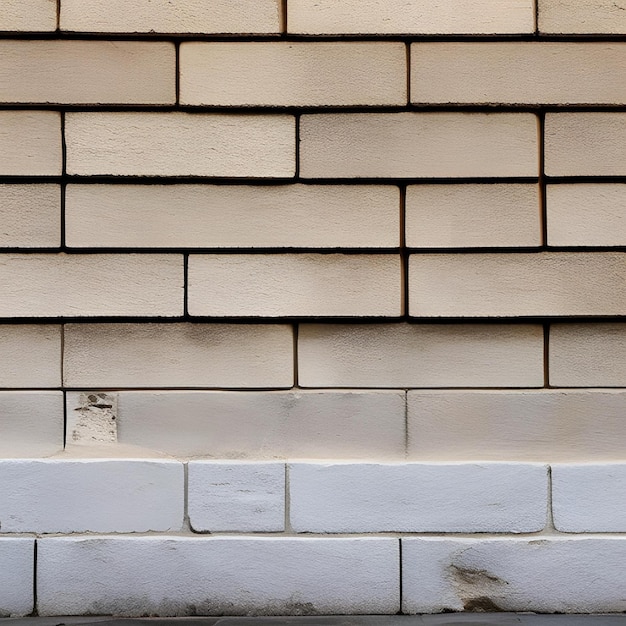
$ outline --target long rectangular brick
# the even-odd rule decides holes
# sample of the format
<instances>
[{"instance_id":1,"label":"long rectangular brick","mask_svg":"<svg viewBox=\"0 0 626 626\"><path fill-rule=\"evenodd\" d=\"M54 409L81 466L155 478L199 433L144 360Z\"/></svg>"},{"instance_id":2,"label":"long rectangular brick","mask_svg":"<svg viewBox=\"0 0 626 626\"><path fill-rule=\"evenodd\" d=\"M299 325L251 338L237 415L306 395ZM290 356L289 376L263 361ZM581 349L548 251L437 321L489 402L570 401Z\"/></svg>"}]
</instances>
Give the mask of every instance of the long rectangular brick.
<instances>
[{"instance_id":1,"label":"long rectangular brick","mask_svg":"<svg viewBox=\"0 0 626 626\"><path fill-rule=\"evenodd\" d=\"M0 14L0 31L33 32L39 32L52 31L56 30L57 16L57 0L4 0L2 4L2 10Z\"/></svg>"},{"instance_id":2,"label":"long rectangular brick","mask_svg":"<svg viewBox=\"0 0 626 626\"><path fill-rule=\"evenodd\" d=\"M8 538L0 538L0 604L4 617L22 617L32 613L35 608L34 603L35 548L35 538Z\"/></svg>"},{"instance_id":3,"label":"long rectangular brick","mask_svg":"<svg viewBox=\"0 0 626 626\"><path fill-rule=\"evenodd\" d=\"M578 0L538 0L538 28L541 33L560 34L621 34L626 33L626 6L622 0L593 0L585 3Z\"/></svg>"}]
</instances>

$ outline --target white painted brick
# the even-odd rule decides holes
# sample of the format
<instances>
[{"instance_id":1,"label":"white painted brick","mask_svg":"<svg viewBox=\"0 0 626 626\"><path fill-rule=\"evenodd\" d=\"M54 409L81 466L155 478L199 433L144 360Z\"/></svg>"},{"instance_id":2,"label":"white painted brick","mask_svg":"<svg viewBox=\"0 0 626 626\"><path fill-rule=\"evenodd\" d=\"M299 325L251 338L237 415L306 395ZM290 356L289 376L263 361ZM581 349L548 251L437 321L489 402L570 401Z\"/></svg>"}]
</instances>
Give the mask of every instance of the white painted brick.
<instances>
[{"instance_id":1,"label":"white painted brick","mask_svg":"<svg viewBox=\"0 0 626 626\"><path fill-rule=\"evenodd\" d=\"M17 388L34 388L57 387L61 385L61 325L0 325L0 387Z\"/></svg>"},{"instance_id":2,"label":"white painted brick","mask_svg":"<svg viewBox=\"0 0 626 626\"><path fill-rule=\"evenodd\" d=\"M446 465L402 463L393 465L369 464L290 464L288 470L291 526L296 532L343 533L388 532L535 532L544 529L547 519L547 467L543 465L515 464L463 463Z\"/></svg>"},{"instance_id":3,"label":"white painted brick","mask_svg":"<svg viewBox=\"0 0 626 626\"><path fill-rule=\"evenodd\" d=\"M626 386L626 325L617 323L613 324L596 323L592 324L558 324L550 326L550 344L549 368L551 385L562 387L619 387Z\"/></svg>"},{"instance_id":4,"label":"white painted brick","mask_svg":"<svg viewBox=\"0 0 626 626\"><path fill-rule=\"evenodd\" d=\"M4 295L0 301L0 316L7 317L30 316L34 317L61 316L136 315L172 316L183 314L183 255L93 255L7 254L0 257L0 292Z\"/></svg>"},{"instance_id":5,"label":"white painted brick","mask_svg":"<svg viewBox=\"0 0 626 626\"><path fill-rule=\"evenodd\" d=\"M606 43L584 42L420 42L411 45L411 99L413 103L514 104L522 103L535 104L621 104L626 102L626 85L621 79L626 59L626 44L617 42Z\"/></svg>"},{"instance_id":6,"label":"white painted brick","mask_svg":"<svg viewBox=\"0 0 626 626\"><path fill-rule=\"evenodd\" d=\"M301 175L306 178L317 177L370 177L374 178L395 177L467 177L536 176L538 171L537 120L534 115L522 113L438 113L333 114L304 115L301 120L300 146L301 162Z\"/></svg>"},{"instance_id":7,"label":"white painted brick","mask_svg":"<svg viewBox=\"0 0 626 626\"><path fill-rule=\"evenodd\" d=\"M91 113L68 113L66 117L67 173L78 175L165 176L285 177L293 176L295 169L295 118L287 115L233 115L138 112L95 112Z\"/></svg>"},{"instance_id":8,"label":"white painted brick","mask_svg":"<svg viewBox=\"0 0 626 626\"><path fill-rule=\"evenodd\" d=\"M35 532L39 533L176 531L182 528L184 501L184 469L182 464L175 461L113 460L86 459L78 460L43 460L21 459L0 461L0 524L3 532Z\"/></svg>"},{"instance_id":9,"label":"white painted brick","mask_svg":"<svg viewBox=\"0 0 626 626\"><path fill-rule=\"evenodd\" d=\"M595 0L582 2L578 0L538 0L538 15L539 29L541 33L571 34L601 33L612 34L621 34L626 32L626 2L622 0Z\"/></svg>"},{"instance_id":10,"label":"white painted brick","mask_svg":"<svg viewBox=\"0 0 626 626\"><path fill-rule=\"evenodd\" d=\"M67 386L88 388L125 387L232 387L236 388L291 387L293 383L293 330L289 325L167 324L145 324L70 324L66 326L65 337L64 381Z\"/></svg>"},{"instance_id":11,"label":"white painted brick","mask_svg":"<svg viewBox=\"0 0 626 626\"><path fill-rule=\"evenodd\" d=\"M64 444L64 419L63 396L61 392L5 392L0 392L0 431L2 435L0 439L0 456L5 457L17 457L46 456L62 451ZM3 526L3 519L0 517L0 531Z\"/></svg>"},{"instance_id":12,"label":"white painted brick","mask_svg":"<svg viewBox=\"0 0 626 626\"><path fill-rule=\"evenodd\" d=\"M399 255L281 254L252 255L240 254L236 255L191 255L189 259L188 298L190 314L200 316L261 316L266 317L313 316L400 316L402 312L402 278L401 259Z\"/></svg>"},{"instance_id":13,"label":"white painted brick","mask_svg":"<svg viewBox=\"0 0 626 626\"><path fill-rule=\"evenodd\" d=\"M0 16L0 31L27 31L36 32L53 31L56 29L57 17L57 0L3 0Z\"/></svg>"},{"instance_id":14,"label":"white painted brick","mask_svg":"<svg viewBox=\"0 0 626 626\"><path fill-rule=\"evenodd\" d=\"M402 42L231 42L218 43L193 42L182 44L180 52L180 99L182 104L220 106L316 106L403 105L407 103L406 48Z\"/></svg>"},{"instance_id":15,"label":"white painted brick","mask_svg":"<svg viewBox=\"0 0 626 626\"><path fill-rule=\"evenodd\" d=\"M409 247L429 248L476 247L509 247L541 245L541 218L537 185L516 184L504 185L465 185L417 185L407 187L406 208L406 240Z\"/></svg>"},{"instance_id":16,"label":"white painted brick","mask_svg":"<svg viewBox=\"0 0 626 626\"><path fill-rule=\"evenodd\" d=\"M624 163L624 145L626 141L626 115L622 113L593 112L589 113L547 113L545 124L545 172L551 176L620 176L626 174L626 167Z\"/></svg>"},{"instance_id":17,"label":"white painted brick","mask_svg":"<svg viewBox=\"0 0 626 626\"><path fill-rule=\"evenodd\" d=\"M408 393L408 458L417 461L489 460L494 461L597 461L611 459L626 459L623 443L626 436L626 423L624 419L624 407L626 396L623 391L599 390L570 391L556 390L518 391L417 391Z\"/></svg>"},{"instance_id":18,"label":"white painted brick","mask_svg":"<svg viewBox=\"0 0 626 626\"><path fill-rule=\"evenodd\" d=\"M325 325L301 324L299 332L299 378L301 386L310 387L533 387L543 386L543 331L539 325L411 325L407 324L347 325Z\"/></svg>"},{"instance_id":19,"label":"white painted brick","mask_svg":"<svg viewBox=\"0 0 626 626\"><path fill-rule=\"evenodd\" d=\"M34 609L34 587L33 583L35 565L34 561L35 545L34 539L28 538L0 538L0 616L5 617L20 617L32 613Z\"/></svg>"},{"instance_id":20,"label":"white painted brick","mask_svg":"<svg viewBox=\"0 0 626 626\"><path fill-rule=\"evenodd\" d=\"M138 391L120 393L118 401L120 443L147 447L174 455L193 456L201 455L222 458L294 458L403 459L405 452L405 392L377 391L299 391L293 392L172 392L160 391L152 393ZM241 376L231 384L241 386L246 382Z\"/></svg>"},{"instance_id":21,"label":"white painted brick","mask_svg":"<svg viewBox=\"0 0 626 626\"><path fill-rule=\"evenodd\" d=\"M11 103L113 104L174 104L176 100L175 87L175 46L169 42L159 42L40 40L1 40L0 45L0 102Z\"/></svg>"},{"instance_id":22,"label":"white painted brick","mask_svg":"<svg viewBox=\"0 0 626 626\"><path fill-rule=\"evenodd\" d=\"M59 112L49 111L12 111L0 111L0 175L13 176L53 176L62 174L61 119Z\"/></svg>"},{"instance_id":23,"label":"white painted brick","mask_svg":"<svg viewBox=\"0 0 626 626\"><path fill-rule=\"evenodd\" d=\"M434 2L422 0L289 0L288 31L294 33L315 34L495 34L530 33L534 31L534 9L532 0L502 0L496 4L489 0L445 0Z\"/></svg>"},{"instance_id":24,"label":"white painted brick","mask_svg":"<svg viewBox=\"0 0 626 626\"><path fill-rule=\"evenodd\" d=\"M136 616L232 615L331 614L395 614L399 608L398 540L391 538L271 538L215 537L191 538L167 537L139 537L47 538L40 540L38 555L38 610L40 615L105 614Z\"/></svg>"},{"instance_id":25,"label":"white painted brick","mask_svg":"<svg viewBox=\"0 0 626 626\"><path fill-rule=\"evenodd\" d=\"M408 538L402 540L403 595L402 606L403 613L434 613L444 611L512 611L546 613L592 613L623 612L626 608L623 591L626 580L623 564L626 557L626 540L620 537L586 538L552 537L531 538L458 539L426 538Z\"/></svg>"},{"instance_id":26,"label":"white painted brick","mask_svg":"<svg viewBox=\"0 0 626 626\"><path fill-rule=\"evenodd\" d=\"M104 392L73 392L69 391L65 393L66 405L65 438L68 446L90 446L92 451L102 444L117 444L118 417L117 404L117 394Z\"/></svg>"},{"instance_id":27,"label":"white painted brick","mask_svg":"<svg viewBox=\"0 0 626 626\"><path fill-rule=\"evenodd\" d=\"M285 465L281 463L262 463L193 461L189 463L188 474L188 508L191 527L195 531L275 532L284 530L285 514Z\"/></svg>"},{"instance_id":28,"label":"white painted brick","mask_svg":"<svg viewBox=\"0 0 626 626\"><path fill-rule=\"evenodd\" d=\"M547 185L547 196L548 244L554 246L626 246L626 184L583 184L571 185Z\"/></svg>"},{"instance_id":29,"label":"white painted brick","mask_svg":"<svg viewBox=\"0 0 626 626\"><path fill-rule=\"evenodd\" d=\"M410 281L409 312L411 316L437 317L493 317L595 315L626 315L626 257L621 253L554 253L411 255L409 270Z\"/></svg>"},{"instance_id":30,"label":"white painted brick","mask_svg":"<svg viewBox=\"0 0 626 626\"><path fill-rule=\"evenodd\" d=\"M125 0L63 0L61 11L61 29L70 31L144 33L222 33L227 34L268 33L280 33L280 0L256 0L252 3L247 0L158 0L133 0L132 4Z\"/></svg>"},{"instance_id":31,"label":"white painted brick","mask_svg":"<svg viewBox=\"0 0 626 626\"><path fill-rule=\"evenodd\" d=\"M301 247L322 248L345 247L398 247L400 234L399 219L399 189L391 186L311 185L297 185L271 186L169 185L68 185L66 192L66 236L68 245L75 247L227 247Z\"/></svg>"}]
</instances>

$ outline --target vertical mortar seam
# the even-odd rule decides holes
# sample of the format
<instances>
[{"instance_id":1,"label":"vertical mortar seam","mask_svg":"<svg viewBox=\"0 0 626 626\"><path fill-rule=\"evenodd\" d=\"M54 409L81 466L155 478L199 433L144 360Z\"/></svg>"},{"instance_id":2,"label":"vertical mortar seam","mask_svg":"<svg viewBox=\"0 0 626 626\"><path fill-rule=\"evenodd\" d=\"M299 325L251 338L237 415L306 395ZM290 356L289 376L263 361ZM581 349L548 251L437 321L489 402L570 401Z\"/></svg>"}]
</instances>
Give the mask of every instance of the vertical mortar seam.
<instances>
[{"instance_id":1,"label":"vertical mortar seam","mask_svg":"<svg viewBox=\"0 0 626 626\"><path fill-rule=\"evenodd\" d=\"M61 224L60 243L61 250L66 250L67 245L66 240L66 195L67 185L65 178L67 175L67 155L66 132L66 115L64 111L60 111L61 154L61 175L62 179L60 185L60 220Z\"/></svg>"},{"instance_id":2,"label":"vertical mortar seam","mask_svg":"<svg viewBox=\"0 0 626 626\"><path fill-rule=\"evenodd\" d=\"M67 444L67 392L65 388L65 375L64 371L65 361L65 324L61 324L60 335L60 368L61 384L62 400L63 422L63 449L65 449Z\"/></svg>"},{"instance_id":3,"label":"vertical mortar seam","mask_svg":"<svg viewBox=\"0 0 626 626\"><path fill-rule=\"evenodd\" d=\"M411 42L405 42L406 51L406 82L407 106L410 106L411 102Z\"/></svg>"},{"instance_id":4,"label":"vertical mortar seam","mask_svg":"<svg viewBox=\"0 0 626 626\"><path fill-rule=\"evenodd\" d=\"M541 246L544 250L548 248L548 230L547 207L547 190L545 170L545 111L538 113L539 127L539 170L538 175L540 206L541 232Z\"/></svg>"},{"instance_id":5,"label":"vertical mortar seam","mask_svg":"<svg viewBox=\"0 0 626 626\"><path fill-rule=\"evenodd\" d=\"M33 551L33 609L32 616L38 616L38 590L37 586L38 564L38 538L35 538L34 542Z\"/></svg>"},{"instance_id":6,"label":"vertical mortar seam","mask_svg":"<svg viewBox=\"0 0 626 626\"><path fill-rule=\"evenodd\" d=\"M399 546L398 544L399 570L399 606L397 614L403 614L403 561L402 554L403 546L401 536L398 539Z\"/></svg>"},{"instance_id":7,"label":"vertical mortar seam","mask_svg":"<svg viewBox=\"0 0 626 626\"><path fill-rule=\"evenodd\" d=\"M547 467L547 509L546 530L551 531L558 532L554 524L554 516L552 502L552 493L553 489L552 480L552 468L549 464Z\"/></svg>"},{"instance_id":8,"label":"vertical mortar seam","mask_svg":"<svg viewBox=\"0 0 626 626\"><path fill-rule=\"evenodd\" d=\"M56 29L55 29L58 33L60 30L61 8L61 4L62 0L57 0L56 5Z\"/></svg>"},{"instance_id":9,"label":"vertical mortar seam","mask_svg":"<svg viewBox=\"0 0 626 626\"><path fill-rule=\"evenodd\" d=\"M283 36L287 35L288 29L288 0L282 0L281 7L281 11L280 22L281 33Z\"/></svg>"},{"instance_id":10,"label":"vertical mortar seam","mask_svg":"<svg viewBox=\"0 0 626 626\"><path fill-rule=\"evenodd\" d=\"M183 519L182 530L185 531L194 532L190 522L189 511L189 471L188 462L183 462L183 474L184 478L183 485Z\"/></svg>"},{"instance_id":11,"label":"vertical mortar seam","mask_svg":"<svg viewBox=\"0 0 626 626\"><path fill-rule=\"evenodd\" d=\"M284 467L285 484L284 493L284 533L292 533L291 521L290 500L290 484L289 463L285 462Z\"/></svg>"},{"instance_id":12,"label":"vertical mortar seam","mask_svg":"<svg viewBox=\"0 0 626 626\"><path fill-rule=\"evenodd\" d=\"M174 42L175 48L175 105L177 109L180 105L180 41Z\"/></svg>"},{"instance_id":13,"label":"vertical mortar seam","mask_svg":"<svg viewBox=\"0 0 626 626\"><path fill-rule=\"evenodd\" d=\"M299 361L298 350L299 328L299 324L297 323L293 325L293 385L295 388L299 388Z\"/></svg>"},{"instance_id":14,"label":"vertical mortar seam","mask_svg":"<svg viewBox=\"0 0 626 626\"><path fill-rule=\"evenodd\" d=\"M295 171L294 175L295 181L298 181L300 177L300 134L301 114L296 114L295 117Z\"/></svg>"},{"instance_id":15,"label":"vertical mortar seam","mask_svg":"<svg viewBox=\"0 0 626 626\"><path fill-rule=\"evenodd\" d=\"M539 0L534 0L533 4L534 14L534 32L535 36L539 36Z\"/></svg>"},{"instance_id":16,"label":"vertical mortar seam","mask_svg":"<svg viewBox=\"0 0 626 626\"><path fill-rule=\"evenodd\" d=\"M406 244L406 200L408 184L399 185L400 204L399 209L399 227L400 231L399 235L401 266L401 317L407 320L409 316L409 255Z\"/></svg>"},{"instance_id":17,"label":"vertical mortar seam","mask_svg":"<svg viewBox=\"0 0 626 626\"><path fill-rule=\"evenodd\" d=\"M188 281L189 275L189 253L184 253L183 256L183 318L189 318L189 309L188 305L189 295Z\"/></svg>"},{"instance_id":18,"label":"vertical mortar seam","mask_svg":"<svg viewBox=\"0 0 626 626\"><path fill-rule=\"evenodd\" d=\"M543 326L543 358L544 380L544 388L551 388L550 382L549 369L549 349L550 327L550 323L545 323Z\"/></svg>"}]
</instances>

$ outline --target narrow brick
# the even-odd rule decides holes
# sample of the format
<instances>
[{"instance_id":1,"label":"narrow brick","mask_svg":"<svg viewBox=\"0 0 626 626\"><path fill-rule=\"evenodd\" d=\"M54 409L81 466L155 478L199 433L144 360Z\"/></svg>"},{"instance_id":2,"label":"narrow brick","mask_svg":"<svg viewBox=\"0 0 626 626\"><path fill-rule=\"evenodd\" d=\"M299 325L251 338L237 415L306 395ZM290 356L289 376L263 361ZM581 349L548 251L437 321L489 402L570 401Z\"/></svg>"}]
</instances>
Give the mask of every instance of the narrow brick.
<instances>
[{"instance_id":1,"label":"narrow brick","mask_svg":"<svg viewBox=\"0 0 626 626\"><path fill-rule=\"evenodd\" d=\"M301 174L304 178L327 177L381 178L390 177L471 177L536 176L538 171L537 120L534 115L521 113L394 113L388 114L330 114L304 115L301 120L300 146Z\"/></svg>"},{"instance_id":2,"label":"narrow brick","mask_svg":"<svg viewBox=\"0 0 626 626\"><path fill-rule=\"evenodd\" d=\"M243 255L191 255L189 259L189 311L191 315L212 316L292 317L297 316L400 316L402 312L401 257L394 255L327 255L299 254Z\"/></svg>"},{"instance_id":3,"label":"narrow brick","mask_svg":"<svg viewBox=\"0 0 626 626\"><path fill-rule=\"evenodd\" d=\"M0 603L3 613L6 617L22 617L30 614L35 610L34 601L35 548L35 538L0 538Z\"/></svg>"},{"instance_id":4,"label":"narrow brick","mask_svg":"<svg viewBox=\"0 0 626 626\"><path fill-rule=\"evenodd\" d=\"M67 169L69 174L82 175L159 176L292 177L295 170L295 119L291 116L231 115L141 112L94 112L90 113L68 113L66 117Z\"/></svg>"},{"instance_id":5,"label":"narrow brick","mask_svg":"<svg viewBox=\"0 0 626 626\"><path fill-rule=\"evenodd\" d=\"M57 16L57 0L4 0L2 4L2 11L0 14L0 31L33 32L43 32L56 30Z\"/></svg>"},{"instance_id":6,"label":"narrow brick","mask_svg":"<svg viewBox=\"0 0 626 626\"><path fill-rule=\"evenodd\" d=\"M621 34L626 33L626 3L622 0L595 0L584 2L577 0L538 0L538 24L540 33L559 34Z\"/></svg>"}]
</instances>

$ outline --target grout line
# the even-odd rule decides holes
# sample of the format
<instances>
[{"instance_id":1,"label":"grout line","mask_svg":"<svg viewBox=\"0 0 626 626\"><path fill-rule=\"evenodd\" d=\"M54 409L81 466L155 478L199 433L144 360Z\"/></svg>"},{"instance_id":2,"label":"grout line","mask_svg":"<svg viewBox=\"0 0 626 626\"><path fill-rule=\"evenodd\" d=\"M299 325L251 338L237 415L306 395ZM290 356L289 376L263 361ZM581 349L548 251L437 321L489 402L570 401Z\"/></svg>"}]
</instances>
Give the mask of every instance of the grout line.
<instances>
[{"instance_id":1,"label":"grout line","mask_svg":"<svg viewBox=\"0 0 626 626\"><path fill-rule=\"evenodd\" d=\"M62 0L57 0L56 5L56 30L55 28L57 35L60 31L61 11L61 6Z\"/></svg>"},{"instance_id":2,"label":"grout line","mask_svg":"<svg viewBox=\"0 0 626 626\"><path fill-rule=\"evenodd\" d=\"M182 531L195 532L191 526L189 514L189 508L188 504L189 500L189 481L188 472L189 474L188 462L183 462L184 476L184 486L183 519Z\"/></svg>"},{"instance_id":3,"label":"grout line","mask_svg":"<svg viewBox=\"0 0 626 626\"><path fill-rule=\"evenodd\" d=\"M409 427L408 404L408 389L404 389L404 428L405 450L405 460L408 460L409 454L409 443L410 445L409 436Z\"/></svg>"},{"instance_id":4,"label":"grout line","mask_svg":"<svg viewBox=\"0 0 626 626\"><path fill-rule=\"evenodd\" d=\"M295 117L295 171L294 175L295 179L294 182L299 181L300 177L300 142L301 120L301 115L297 114Z\"/></svg>"},{"instance_id":5,"label":"grout line","mask_svg":"<svg viewBox=\"0 0 626 626\"><path fill-rule=\"evenodd\" d=\"M407 41L406 46L406 73L407 71L406 80L407 106L410 106L411 102L411 43Z\"/></svg>"},{"instance_id":6,"label":"grout line","mask_svg":"<svg viewBox=\"0 0 626 626\"><path fill-rule=\"evenodd\" d=\"M284 533L291 533L293 532L290 519L291 518L290 507L290 486L289 482L290 478L289 469L289 463L284 463L285 475L284 505Z\"/></svg>"},{"instance_id":7,"label":"grout line","mask_svg":"<svg viewBox=\"0 0 626 626\"><path fill-rule=\"evenodd\" d=\"M63 449L65 449L67 444L67 391L64 387L65 350L65 324L60 324L60 366L61 388L63 399Z\"/></svg>"},{"instance_id":8,"label":"grout line","mask_svg":"<svg viewBox=\"0 0 626 626\"><path fill-rule=\"evenodd\" d=\"M543 531L554 532L558 532L554 524L554 516L552 504L552 468L549 464L547 467L547 487L548 491L547 498L547 518L546 527Z\"/></svg>"},{"instance_id":9,"label":"grout line","mask_svg":"<svg viewBox=\"0 0 626 626\"><path fill-rule=\"evenodd\" d=\"M66 250L66 191L67 183L62 180L60 187L60 194L61 192L60 204L61 235L60 246L62 250ZM66 116L65 112L61 111L60 116L61 150L62 177L65 178L67 175L67 155L66 132Z\"/></svg>"},{"instance_id":10,"label":"grout line","mask_svg":"<svg viewBox=\"0 0 626 626\"><path fill-rule=\"evenodd\" d=\"M33 612L30 614L33 616L38 616L38 589L37 585L38 569L38 540L39 539L35 538L33 549Z\"/></svg>"},{"instance_id":11,"label":"grout line","mask_svg":"<svg viewBox=\"0 0 626 626\"><path fill-rule=\"evenodd\" d=\"M539 126L538 132L539 146L539 176L538 181L540 198L541 232L541 244L543 249L548 249L548 231L547 208L547 188L545 170L545 111L538 114Z\"/></svg>"},{"instance_id":12,"label":"grout line","mask_svg":"<svg viewBox=\"0 0 626 626\"><path fill-rule=\"evenodd\" d=\"M293 360L294 388L299 388L299 359L298 352L299 330L299 324L297 323L293 325Z\"/></svg>"},{"instance_id":13,"label":"grout line","mask_svg":"<svg viewBox=\"0 0 626 626\"><path fill-rule=\"evenodd\" d=\"M533 5L534 3L534 31L536 36L538 37L540 33L539 32L539 0L534 0Z\"/></svg>"},{"instance_id":14,"label":"grout line","mask_svg":"<svg viewBox=\"0 0 626 626\"><path fill-rule=\"evenodd\" d=\"M543 354L544 376L544 388L551 388L550 382L549 371L550 367L549 362L549 349L550 327L550 323L545 323L543 328L544 346Z\"/></svg>"},{"instance_id":15,"label":"grout line","mask_svg":"<svg viewBox=\"0 0 626 626\"><path fill-rule=\"evenodd\" d=\"M399 560L399 606L397 614L399 615L403 614L403 587L404 583L403 578L403 549L402 538L400 537L398 538L399 546L398 550Z\"/></svg>"},{"instance_id":16,"label":"grout line","mask_svg":"<svg viewBox=\"0 0 626 626\"><path fill-rule=\"evenodd\" d=\"M402 318L407 319L409 315L409 259L410 255L406 243L406 205L407 185L402 185L399 187L400 197L399 218L400 240L401 272L401 286L402 284L401 300Z\"/></svg>"},{"instance_id":17,"label":"grout line","mask_svg":"<svg viewBox=\"0 0 626 626\"><path fill-rule=\"evenodd\" d=\"M189 315L188 300L189 290L188 288L189 284L188 280L189 276L189 254L185 253L183 256L183 315L186 319Z\"/></svg>"},{"instance_id":18,"label":"grout line","mask_svg":"<svg viewBox=\"0 0 626 626\"><path fill-rule=\"evenodd\" d=\"M280 26L281 30L281 34L283 37L287 35L288 31L288 0L282 0L281 7L281 22Z\"/></svg>"},{"instance_id":19,"label":"grout line","mask_svg":"<svg viewBox=\"0 0 626 626\"><path fill-rule=\"evenodd\" d=\"M180 42L175 42L175 106L178 107L180 106Z\"/></svg>"}]
</instances>

